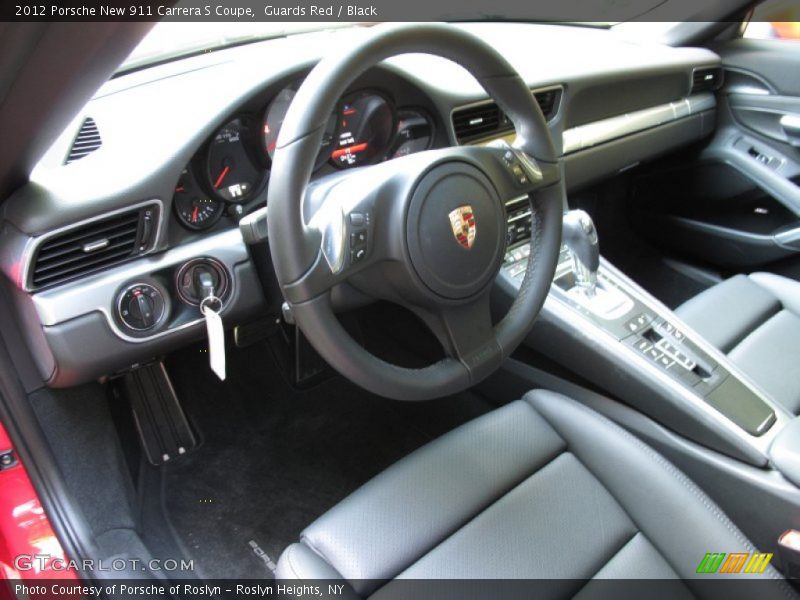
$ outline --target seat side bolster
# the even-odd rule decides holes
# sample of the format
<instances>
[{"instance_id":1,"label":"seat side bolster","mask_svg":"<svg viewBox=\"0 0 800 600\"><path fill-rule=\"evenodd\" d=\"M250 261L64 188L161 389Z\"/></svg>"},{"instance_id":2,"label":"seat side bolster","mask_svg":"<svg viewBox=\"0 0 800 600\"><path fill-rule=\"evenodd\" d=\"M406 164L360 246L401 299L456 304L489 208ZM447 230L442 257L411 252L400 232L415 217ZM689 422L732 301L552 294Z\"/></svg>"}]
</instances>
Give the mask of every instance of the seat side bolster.
<instances>
[{"instance_id":1,"label":"seat side bolster","mask_svg":"<svg viewBox=\"0 0 800 600\"><path fill-rule=\"evenodd\" d=\"M285 549L278 562L274 577L279 580L285 579L289 580L302 579L342 579L342 577L331 565L303 543L294 543Z\"/></svg>"},{"instance_id":2,"label":"seat side bolster","mask_svg":"<svg viewBox=\"0 0 800 600\"><path fill-rule=\"evenodd\" d=\"M568 448L607 489L678 574L683 578L696 577L696 568L707 552L752 552L756 549L714 502L680 471L655 451L614 423L571 399L551 392L533 391L524 397L567 442ZM763 598L784 597L787 590L785 583L771 566L762 576L775 580L775 585L763 586ZM730 592L735 596L736 591L731 587Z\"/></svg>"},{"instance_id":3,"label":"seat side bolster","mask_svg":"<svg viewBox=\"0 0 800 600\"><path fill-rule=\"evenodd\" d=\"M782 310L752 333L733 349L728 355L730 359L745 374L750 377L759 388L793 414L800 414L800 363L797 356L800 337L800 317L789 310Z\"/></svg>"},{"instance_id":4,"label":"seat side bolster","mask_svg":"<svg viewBox=\"0 0 800 600\"><path fill-rule=\"evenodd\" d=\"M359 598L353 589L333 567L311 549L302 543L296 543L289 546L282 554L278 562L274 578L279 581L284 580L323 580L332 584L340 580L343 586L341 595L337 594L337 598L348 600Z\"/></svg>"},{"instance_id":5,"label":"seat side bolster","mask_svg":"<svg viewBox=\"0 0 800 600\"><path fill-rule=\"evenodd\" d=\"M718 284L696 296L677 308L675 312L691 327L704 337L714 346L727 353L760 325L781 310L781 304L774 294L744 275L737 275Z\"/></svg>"},{"instance_id":6,"label":"seat side bolster","mask_svg":"<svg viewBox=\"0 0 800 600\"><path fill-rule=\"evenodd\" d=\"M381 582L394 577L496 500L562 452L566 444L526 402L516 401L466 424L419 449L374 478L308 526L302 534L302 542L326 560L352 584L357 593L368 596Z\"/></svg>"},{"instance_id":7,"label":"seat side bolster","mask_svg":"<svg viewBox=\"0 0 800 600\"><path fill-rule=\"evenodd\" d=\"M778 299L785 309L800 317L800 282L789 278L770 273L759 272L750 274L749 279Z\"/></svg>"}]
</instances>

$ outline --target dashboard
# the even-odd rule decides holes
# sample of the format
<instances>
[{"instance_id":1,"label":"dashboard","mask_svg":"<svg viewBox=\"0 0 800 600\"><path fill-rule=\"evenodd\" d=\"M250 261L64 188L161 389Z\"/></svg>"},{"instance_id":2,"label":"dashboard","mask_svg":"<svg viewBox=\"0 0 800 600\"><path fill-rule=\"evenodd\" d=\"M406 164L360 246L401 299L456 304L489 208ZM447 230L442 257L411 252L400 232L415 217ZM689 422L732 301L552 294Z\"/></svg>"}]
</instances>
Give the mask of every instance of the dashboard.
<instances>
[{"instance_id":1,"label":"dashboard","mask_svg":"<svg viewBox=\"0 0 800 600\"><path fill-rule=\"evenodd\" d=\"M246 245L239 223L265 206L278 133L291 101L306 73L332 48L346 46L369 33L359 27L296 35L209 53L147 68L110 79L94 96L44 156L27 183L3 204L0 269L42 380L55 387L71 386L142 364L205 335L199 307L200 284L214 286L228 328L280 313L281 297L263 283L271 268L268 244ZM483 23L463 25L505 55L526 81L545 114L557 151L562 155L567 186L571 191L713 133L715 109L714 91L695 87L696 73L719 70L720 58L709 50L630 43L608 31L574 27L509 23ZM472 77L460 66L436 57L412 54L392 58L360 76L338 101L319 149L314 176L320 178L418 152L460 144L480 144L514 134L511 124ZM509 246L528 235L526 208L509 198Z\"/></svg>"},{"instance_id":2,"label":"dashboard","mask_svg":"<svg viewBox=\"0 0 800 600\"><path fill-rule=\"evenodd\" d=\"M281 126L302 79L297 79L278 91L265 105L254 112L239 112L217 129L181 172L172 199L175 214L181 225L191 230L204 230L214 225L225 212L244 213L254 199L260 202L260 194L266 188ZM427 109L415 106L398 106L390 92L380 87L352 91L338 101L336 110L330 115L316 162L315 172L321 174L373 164L431 148L434 141L435 124Z\"/></svg>"}]
</instances>

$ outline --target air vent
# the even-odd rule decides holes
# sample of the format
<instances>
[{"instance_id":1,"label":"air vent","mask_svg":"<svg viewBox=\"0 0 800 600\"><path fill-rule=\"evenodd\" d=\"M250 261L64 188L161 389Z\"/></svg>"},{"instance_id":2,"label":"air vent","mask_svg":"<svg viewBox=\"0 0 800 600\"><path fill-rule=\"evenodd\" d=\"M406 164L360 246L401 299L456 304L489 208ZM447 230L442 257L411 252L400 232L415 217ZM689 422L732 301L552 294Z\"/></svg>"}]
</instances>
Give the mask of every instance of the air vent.
<instances>
[{"instance_id":1,"label":"air vent","mask_svg":"<svg viewBox=\"0 0 800 600\"><path fill-rule=\"evenodd\" d=\"M558 108L558 103L560 99L561 90L557 89L551 89L546 91L536 92L535 91L534 96L541 109L544 116L547 121L551 120L556 115Z\"/></svg>"},{"instance_id":2,"label":"air vent","mask_svg":"<svg viewBox=\"0 0 800 600\"><path fill-rule=\"evenodd\" d=\"M152 204L140 209L102 218L47 238L38 248L34 256L31 277L32 288L42 288L101 270L143 253L151 244L157 216L156 209Z\"/></svg>"},{"instance_id":3,"label":"air vent","mask_svg":"<svg viewBox=\"0 0 800 600\"><path fill-rule=\"evenodd\" d=\"M716 68L710 68L694 69L692 76L692 93L717 90L722 86L723 80L723 72L722 68L714 67Z\"/></svg>"},{"instance_id":4,"label":"air vent","mask_svg":"<svg viewBox=\"0 0 800 600\"><path fill-rule=\"evenodd\" d=\"M91 117L87 117L84 121L72 145L68 156L65 161L65 164L69 164L84 157L98 149L102 144L102 140L96 123Z\"/></svg>"},{"instance_id":5,"label":"air vent","mask_svg":"<svg viewBox=\"0 0 800 600\"><path fill-rule=\"evenodd\" d=\"M476 106L456 110L453 114L453 125L457 141L461 144L490 137L497 137L513 130L513 124L494 102L487 102ZM561 91L557 88L547 90L534 92L534 96L548 122L557 114Z\"/></svg>"},{"instance_id":6,"label":"air vent","mask_svg":"<svg viewBox=\"0 0 800 600\"><path fill-rule=\"evenodd\" d=\"M453 113L453 124L456 137L459 143L463 143L488 136L500 132L504 117L497 105L493 101L476 106L458 110ZM511 129L510 124L506 119L505 129Z\"/></svg>"}]
</instances>

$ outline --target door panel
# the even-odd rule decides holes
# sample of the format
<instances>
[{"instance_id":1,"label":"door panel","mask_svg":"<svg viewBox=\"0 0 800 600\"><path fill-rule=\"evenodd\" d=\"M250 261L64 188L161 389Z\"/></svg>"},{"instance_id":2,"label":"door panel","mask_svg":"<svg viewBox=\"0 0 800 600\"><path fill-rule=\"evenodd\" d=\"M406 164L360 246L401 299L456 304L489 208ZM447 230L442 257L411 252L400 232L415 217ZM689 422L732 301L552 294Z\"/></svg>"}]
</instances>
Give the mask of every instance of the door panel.
<instances>
[{"instance_id":1,"label":"door panel","mask_svg":"<svg viewBox=\"0 0 800 600\"><path fill-rule=\"evenodd\" d=\"M770 270L776 261L800 263L800 129L800 41L738 39L713 48L721 55L725 74L725 85L718 93L717 131L712 141L688 163L654 170L639 179L635 188L635 217L641 228L655 242L669 250L729 272L748 272L759 269Z\"/></svg>"},{"instance_id":2,"label":"door panel","mask_svg":"<svg viewBox=\"0 0 800 600\"><path fill-rule=\"evenodd\" d=\"M795 127L794 132L786 126L793 121L800 121L800 98L788 96L762 95L747 93L734 93L728 95L728 102L733 116L740 125L750 129L755 133L789 145L800 146L800 126Z\"/></svg>"},{"instance_id":3,"label":"door panel","mask_svg":"<svg viewBox=\"0 0 800 600\"><path fill-rule=\"evenodd\" d=\"M740 38L726 42L711 48L723 57L723 64L726 69L734 69L755 74L768 83L776 95L800 97L800 42L791 40L761 40Z\"/></svg>"}]
</instances>

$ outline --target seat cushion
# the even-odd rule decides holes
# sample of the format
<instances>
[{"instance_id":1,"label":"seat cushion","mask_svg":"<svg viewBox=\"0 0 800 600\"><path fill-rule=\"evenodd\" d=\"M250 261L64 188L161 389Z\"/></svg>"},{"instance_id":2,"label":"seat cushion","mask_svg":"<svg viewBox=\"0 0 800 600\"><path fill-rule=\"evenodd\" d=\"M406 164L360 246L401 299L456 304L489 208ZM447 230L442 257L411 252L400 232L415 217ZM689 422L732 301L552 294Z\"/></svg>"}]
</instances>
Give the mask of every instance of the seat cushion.
<instances>
[{"instance_id":1,"label":"seat cushion","mask_svg":"<svg viewBox=\"0 0 800 600\"><path fill-rule=\"evenodd\" d=\"M727 355L731 361L760 388L793 414L800 414L800 282L768 273L754 273L749 276L738 275L707 290L678 308L676 312L686 323Z\"/></svg>"},{"instance_id":2,"label":"seat cushion","mask_svg":"<svg viewBox=\"0 0 800 600\"><path fill-rule=\"evenodd\" d=\"M389 596L402 579L550 579L548 591L561 598L588 591L587 580L624 577L689 578L675 585L700 596L704 590L690 579L707 551L752 552L754 547L712 501L663 457L611 422L570 399L548 392L538 391L463 426L403 459L326 513L303 532L300 543L289 547L278 562L278 578L330 578L331 570L350 584L349 592L361 596ZM761 576L774 581L764 592L778 596L788 589L771 567Z\"/></svg>"}]
</instances>

